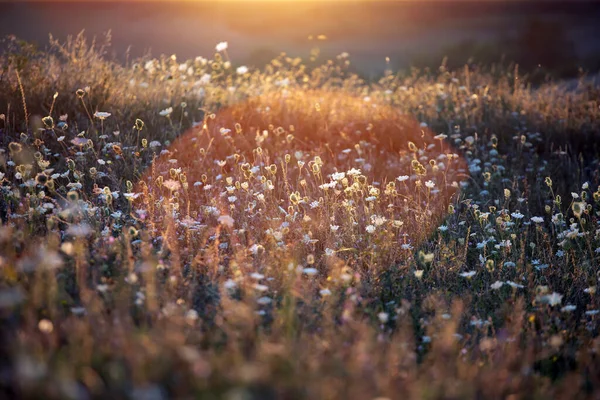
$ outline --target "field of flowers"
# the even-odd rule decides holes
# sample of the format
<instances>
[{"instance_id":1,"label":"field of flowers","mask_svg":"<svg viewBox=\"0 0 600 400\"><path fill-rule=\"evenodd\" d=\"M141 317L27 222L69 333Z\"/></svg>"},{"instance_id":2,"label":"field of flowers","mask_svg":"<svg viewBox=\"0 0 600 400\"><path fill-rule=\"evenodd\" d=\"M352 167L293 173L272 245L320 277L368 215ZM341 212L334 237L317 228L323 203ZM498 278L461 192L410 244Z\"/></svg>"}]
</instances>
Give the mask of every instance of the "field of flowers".
<instances>
[{"instance_id":1,"label":"field of flowers","mask_svg":"<svg viewBox=\"0 0 600 400\"><path fill-rule=\"evenodd\" d=\"M347 70L352 58L345 53L332 60L300 60L282 54L261 71L230 61L225 42L217 44L213 57L181 61L173 55L118 64L107 57L111 38L91 42L81 35L40 51L14 38L6 38L7 51L0 56L0 391L2 398L262 399L597 398L600 394L600 300L596 289L600 278L600 89L584 79L575 87L550 82L534 88L516 66L466 66L458 70L388 71L380 80L367 82Z\"/></svg>"}]
</instances>

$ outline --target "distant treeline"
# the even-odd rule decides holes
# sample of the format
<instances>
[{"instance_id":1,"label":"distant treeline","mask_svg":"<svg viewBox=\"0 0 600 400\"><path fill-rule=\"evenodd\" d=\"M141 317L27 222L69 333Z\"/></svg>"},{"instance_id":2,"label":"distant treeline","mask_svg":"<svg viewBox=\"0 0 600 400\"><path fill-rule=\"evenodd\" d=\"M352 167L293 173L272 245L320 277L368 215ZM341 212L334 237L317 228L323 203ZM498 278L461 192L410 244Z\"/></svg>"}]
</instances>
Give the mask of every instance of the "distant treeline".
<instances>
[{"instance_id":1,"label":"distant treeline","mask_svg":"<svg viewBox=\"0 0 600 400\"><path fill-rule=\"evenodd\" d=\"M577 54L574 41L570 36L567 28L558 21L532 18L524 26L516 36L504 36L498 39L482 40L473 39L446 47L436 56L424 55L416 57L413 62L413 66L421 68L440 66L441 60L445 60L446 66L450 68L459 67L466 64L479 64L488 65L496 63L517 63L521 72L527 73L531 82L540 82L549 78L571 78L577 76L583 71L597 71L600 67L600 54L595 54L583 56Z\"/></svg>"}]
</instances>

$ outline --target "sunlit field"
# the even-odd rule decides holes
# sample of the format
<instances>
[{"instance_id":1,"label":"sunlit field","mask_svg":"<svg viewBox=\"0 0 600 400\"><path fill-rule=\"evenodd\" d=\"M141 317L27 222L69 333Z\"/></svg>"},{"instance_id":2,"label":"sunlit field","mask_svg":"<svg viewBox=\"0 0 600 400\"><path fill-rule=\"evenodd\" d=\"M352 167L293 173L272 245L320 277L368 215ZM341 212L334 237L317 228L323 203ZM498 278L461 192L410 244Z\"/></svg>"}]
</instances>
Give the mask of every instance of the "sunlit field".
<instances>
[{"instance_id":1,"label":"sunlit field","mask_svg":"<svg viewBox=\"0 0 600 400\"><path fill-rule=\"evenodd\" d=\"M366 80L352 72L352 55L304 60L282 54L260 70L240 64L228 55L235 42L217 43L210 58L146 57L122 64L106 56L111 44L81 35L39 51L13 38L0 58L0 378L1 398L86 399L90 398L327 399L599 398L600 394L600 308L597 287L600 276L600 88L583 75L578 81L532 84L516 64L476 65L399 72L389 69L378 80Z\"/></svg>"}]
</instances>

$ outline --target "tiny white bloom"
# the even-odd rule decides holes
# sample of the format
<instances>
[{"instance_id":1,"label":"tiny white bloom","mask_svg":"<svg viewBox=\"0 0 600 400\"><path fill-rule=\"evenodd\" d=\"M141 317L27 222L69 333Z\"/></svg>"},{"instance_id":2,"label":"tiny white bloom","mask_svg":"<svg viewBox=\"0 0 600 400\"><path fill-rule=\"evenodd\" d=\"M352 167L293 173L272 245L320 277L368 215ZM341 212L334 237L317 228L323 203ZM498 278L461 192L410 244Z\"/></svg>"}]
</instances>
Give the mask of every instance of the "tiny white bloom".
<instances>
[{"instance_id":1,"label":"tiny white bloom","mask_svg":"<svg viewBox=\"0 0 600 400\"><path fill-rule=\"evenodd\" d=\"M552 306L559 306L562 301L563 295L555 292L552 293L545 296L542 296L540 299L541 302Z\"/></svg>"},{"instance_id":2,"label":"tiny white bloom","mask_svg":"<svg viewBox=\"0 0 600 400\"><path fill-rule=\"evenodd\" d=\"M259 298L257 301L258 304L263 305L267 305L271 303L272 301L272 299L266 296Z\"/></svg>"},{"instance_id":3,"label":"tiny white bloom","mask_svg":"<svg viewBox=\"0 0 600 400\"><path fill-rule=\"evenodd\" d=\"M231 279L226 280L223 285L224 288L229 290L234 289L237 285L237 283Z\"/></svg>"},{"instance_id":4,"label":"tiny white bloom","mask_svg":"<svg viewBox=\"0 0 600 400\"><path fill-rule=\"evenodd\" d=\"M382 324L385 324L387 322L389 318L389 314L384 312L381 312L377 315L379 320Z\"/></svg>"},{"instance_id":5,"label":"tiny white bloom","mask_svg":"<svg viewBox=\"0 0 600 400\"><path fill-rule=\"evenodd\" d=\"M165 117L166 117L170 116L173 111L173 108L171 107L169 107L159 112L159 115Z\"/></svg>"},{"instance_id":6,"label":"tiny white bloom","mask_svg":"<svg viewBox=\"0 0 600 400\"><path fill-rule=\"evenodd\" d=\"M234 224L234 220L231 216L227 215L223 215L218 218L218 222L222 225L232 228Z\"/></svg>"},{"instance_id":7,"label":"tiny white bloom","mask_svg":"<svg viewBox=\"0 0 600 400\"><path fill-rule=\"evenodd\" d=\"M111 113L106 112L102 112L96 111L94 114L95 117L100 119L103 120L111 116Z\"/></svg>"},{"instance_id":8,"label":"tiny white bloom","mask_svg":"<svg viewBox=\"0 0 600 400\"><path fill-rule=\"evenodd\" d=\"M524 288L524 286L516 283L512 281L506 281L505 283L513 288L517 289Z\"/></svg>"},{"instance_id":9,"label":"tiny white bloom","mask_svg":"<svg viewBox=\"0 0 600 400\"><path fill-rule=\"evenodd\" d=\"M502 281L495 281L490 287L495 290L497 290L501 288L504 284Z\"/></svg>"},{"instance_id":10,"label":"tiny white bloom","mask_svg":"<svg viewBox=\"0 0 600 400\"><path fill-rule=\"evenodd\" d=\"M331 179L335 181L339 181L345 178L345 173L343 172L338 172L331 174Z\"/></svg>"},{"instance_id":11,"label":"tiny white bloom","mask_svg":"<svg viewBox=\"0 0 600 400\"><path fill-rule=\"evenodd\" d=\"M225 42L219 42L215 47L215 48L217 52L221 52L227 49L228 47L228 42L224 41Z\"/></svg>"}]
</instances>

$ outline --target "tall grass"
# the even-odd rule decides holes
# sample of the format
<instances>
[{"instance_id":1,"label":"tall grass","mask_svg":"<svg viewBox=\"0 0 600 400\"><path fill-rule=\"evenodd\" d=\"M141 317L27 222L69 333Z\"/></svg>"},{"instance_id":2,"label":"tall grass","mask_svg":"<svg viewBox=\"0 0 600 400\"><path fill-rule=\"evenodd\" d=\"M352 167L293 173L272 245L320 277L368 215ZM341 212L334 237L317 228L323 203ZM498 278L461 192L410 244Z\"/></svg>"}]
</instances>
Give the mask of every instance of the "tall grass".
<instances>
[{"instance_id":1,"label":"tall grass","mask_svg":"<svg viewBox=\"0 0 600 400\"><path fill-rule=\"evenodd\" d=\"M0 380L5 396L28 398L476 398L594 398L600 385L598 317L600 179L598 165L598 89L583 82L571 91L555 83L533 88L516 68L485 67L387 74L374 83L347 72L349 58L344 54L315 68L283 54L261 71L233 65L223 44L212 58L180 61L175 57L145 58L122 66L104 56L109 43L89 42L81 35L40 52L13 38L0 61L0 182L0 325L2 362ZM409 126L406 136L393 136L403 126Z\"/></svg>"}]
</instances>

